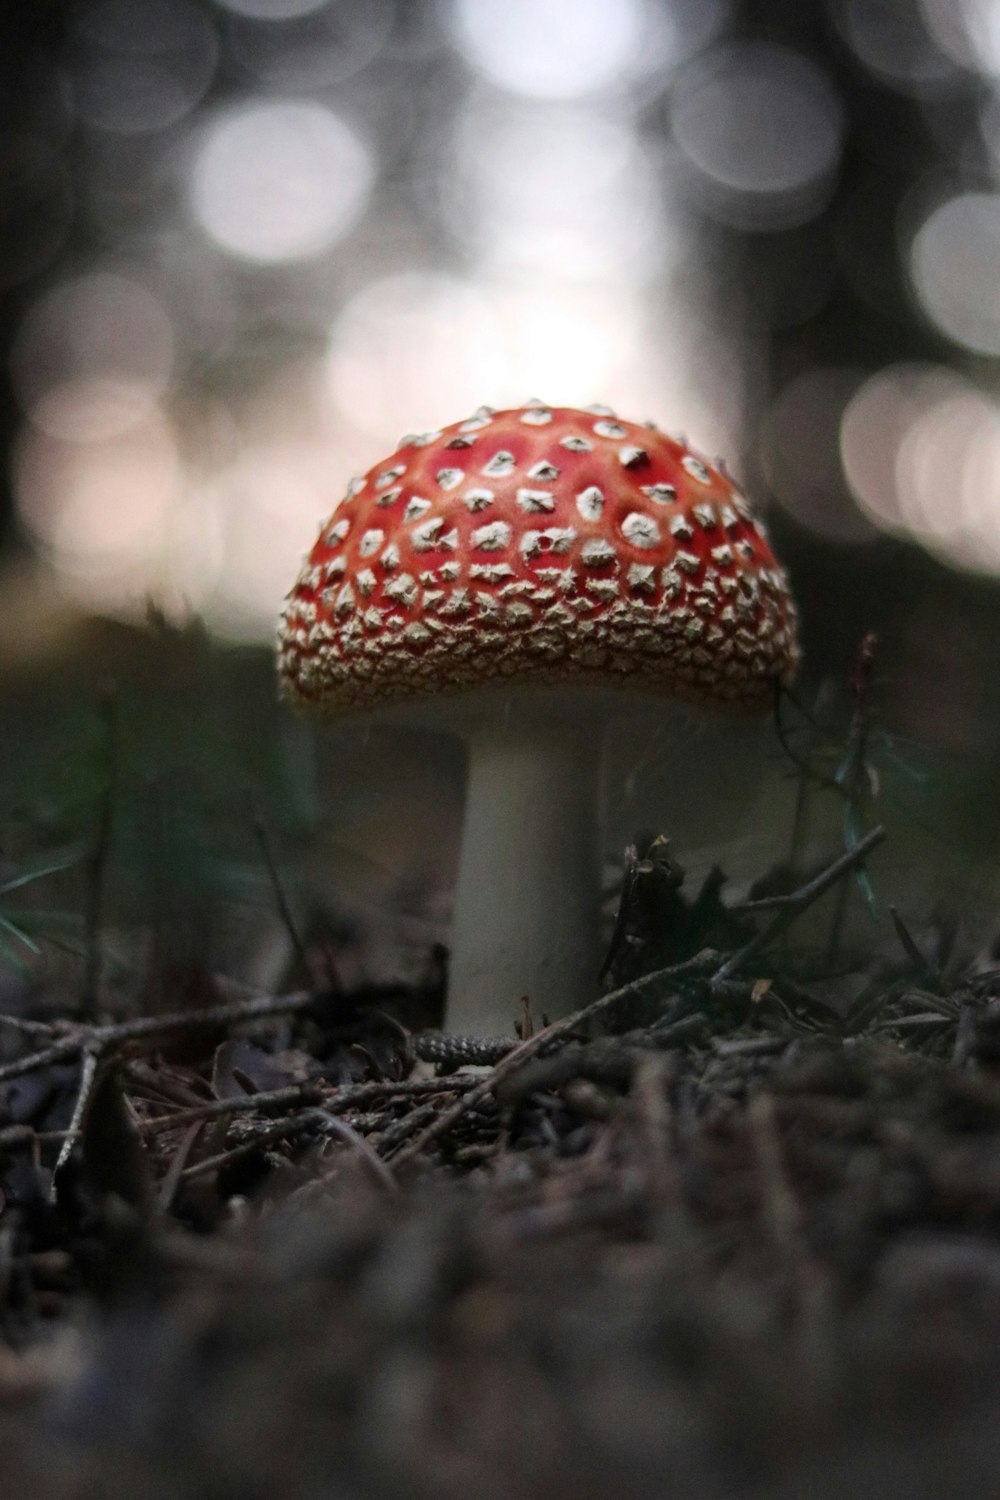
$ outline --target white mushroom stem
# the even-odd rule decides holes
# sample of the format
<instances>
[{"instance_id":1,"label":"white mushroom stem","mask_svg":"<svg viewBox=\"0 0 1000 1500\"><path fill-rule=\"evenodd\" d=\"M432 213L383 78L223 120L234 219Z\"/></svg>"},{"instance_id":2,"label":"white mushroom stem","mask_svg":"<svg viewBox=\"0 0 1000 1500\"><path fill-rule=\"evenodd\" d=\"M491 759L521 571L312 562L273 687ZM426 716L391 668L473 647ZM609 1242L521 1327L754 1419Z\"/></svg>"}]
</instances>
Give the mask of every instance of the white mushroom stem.
<instances>
[{"instance_id":1,"label":"white mushroom stem","mask_svg":"<svg viewBox=\"0 0 1000 1500\"><path fill-rule=\"evenodd\" d=\"M601 838L600 834L601 730L576 723L563 727L492 726L470 736L466 808L453 922L447 1024L451 1032L481 1035L511 1034L523 995L528 997L535 1023L564 1015L598 995L597 974L601 958L600 929Z\"/></svg>"}]
</instances>

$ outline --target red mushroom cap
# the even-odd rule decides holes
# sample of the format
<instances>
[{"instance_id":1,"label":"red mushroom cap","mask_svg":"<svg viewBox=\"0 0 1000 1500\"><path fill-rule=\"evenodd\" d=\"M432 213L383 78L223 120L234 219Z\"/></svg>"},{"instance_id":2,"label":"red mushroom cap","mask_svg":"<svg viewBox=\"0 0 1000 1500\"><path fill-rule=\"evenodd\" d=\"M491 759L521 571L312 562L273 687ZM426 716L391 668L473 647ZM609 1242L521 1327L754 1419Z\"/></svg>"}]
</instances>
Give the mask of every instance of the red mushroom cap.
<instances>
[{"instance_id":1,"label":"red mushroom cap","mask_svg":"<svg viewBox=\"0 0 1000 1500\"><path fill-rule=\"evenodd\" d=\"M404 439L397 453L353 482L325 525L288 597L278 634L282 690L302 706L327 707L421 696L496 681L621 683L694 700L763 701L776 678L790 678L798 659L794 607L784 574L740 489L726 473L652 426L627 423L602 406L579 410L532 403L519 409L478 414L439 432Z\"/></svg>"}]
</instances>

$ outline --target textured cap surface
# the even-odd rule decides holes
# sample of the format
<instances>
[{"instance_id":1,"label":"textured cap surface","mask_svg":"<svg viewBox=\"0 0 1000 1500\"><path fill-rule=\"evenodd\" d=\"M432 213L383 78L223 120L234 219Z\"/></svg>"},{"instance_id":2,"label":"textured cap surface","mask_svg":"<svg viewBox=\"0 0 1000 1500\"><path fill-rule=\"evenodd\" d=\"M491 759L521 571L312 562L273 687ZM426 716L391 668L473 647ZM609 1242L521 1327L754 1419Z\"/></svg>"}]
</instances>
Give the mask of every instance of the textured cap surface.
<instances>
[{"instance_id":1,"label":"textured cap surface","mask_svg":"<svg viewBox=\"0 0 1000 1500\"><path fill-rule=\"evenodd\" d=\"M795 612L785 577L740 489L723 471L651 426L624 422L606 408L560 409L533 403L519 409L479 413L442 431L404 439L395 455L352 482L323 529L287 599L279 630L279 668L284 693L301 705L319 708L415 697L496 681L620 683L685 698L752 703L766 698L775 677L790 677L796 663Z\"/></svg>"}]
</instances>

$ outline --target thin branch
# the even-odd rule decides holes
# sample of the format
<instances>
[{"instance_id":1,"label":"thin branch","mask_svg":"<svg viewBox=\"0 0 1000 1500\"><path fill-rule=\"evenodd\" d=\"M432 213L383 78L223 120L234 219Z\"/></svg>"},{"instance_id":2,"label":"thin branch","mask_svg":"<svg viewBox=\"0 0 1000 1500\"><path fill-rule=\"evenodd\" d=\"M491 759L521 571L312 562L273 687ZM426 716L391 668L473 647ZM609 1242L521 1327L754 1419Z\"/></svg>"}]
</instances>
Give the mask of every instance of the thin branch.
<instances>
[{"instance_id":1,"label":"thin branch","mask_svg":"<svg viewBox=\"0 0 1000 1500\"><path fill-rule=\"evenodd\" d=\"M187 1129L173 1154L166 1174L160 1186L158 1197L158 1206L161 1212L167 1213L171 1208L179 1186L182 1173L186 1167L189 1156L203 1127L203 1122L193 1122Z\"/></svg>"},{"instance_id":2,"label":"thin branch","mask_svg":"<svg viewBox=\"0 0 1000 1500\"><path fill-rule=\"evenodd\" d=\"M139 1132L144 1136L154 1135L233 1114L299 1104L310 1105L317 1103L323 1096L323 1083L316 1079L269 1091L211 1100L200 1105L183 1108L138 1122Z\"/></svg>"},{"instance_id":3,"label":"thin branch","mask_svg":"<svg viewBox=\"0 0 1000 1500\"><path fill-rule=\"evenodd\" d=\"M453 1075L445 1078L400 1080L378 1080L332 1088L322 1080L313 1080L266 1092L210 1101L201 1105L158 1116L140 1123L139 1130L144 1136L227 1115L299 1103L310 1106L321 1100L325 1109L331 1112L352 1109L388 1095L403 1097L462 1092L474 1086L476 1079Z\"/></svg>"},{"instance_id":4,"label":"thin branch","mask_svg":"<svg viewBox=\"0 0 1000 1500\"><path fill-rule=\"evenodd\" d=\"M65 1036L46 1047L0 1067L0 1083L89 1051L104 1053L129 1043L155 1038L176 1031L250 1022L305 1009L316 1000L312 991L299 991L283 996L259 996L243 1001L226 1003L204 1009L141 1017L120 1023L101 1026L72 1025ZM0 1022L7 1022L10 1018L0 1016Z\"/></svg>"},{"instance_id":5,"label":"thin branch","mask_svg":"<svg viewBox=\"0 0 1000 1500\"><path fill-rule=\"evenodd\" d=\"M933 968L916 943L895 905L890 904L889 911L899 941L916 973L926 975L935 980L938 977Z\"/></svg>"},{"instance_id":6,"label":"thin branch","mask_svg":"<svg viewBox=\"0 0 1000 1500\"><path fill-rule=\"evenodd\" d=\"M178 1184L215 1172L264 1148L303 1133L315 1124L315 1111L308 1111L277 1122L250 1140L203 1159L183 1169L178 1176Z\"/></svg>"},{"instance_id":7,"label":"thin branch","mask_svg":"<svg viewBox=\"0 0 1000 1500\"><path fill-rule=\"evenodd\" d=\"M81 1132L88 1107L96 1086L101 1058L100 1049L87 1048L84 1053L76 1100L70 1122L58 1154L52 1176L50 1190L50 1201L54 1203L57 1199L59 1174L69 1158Z\"/></svg>"},{"instance_id":8,"label":"thin branch","mask_svg":"<svg viewBox=\"0 0 1000 1500\"><path fill-rule=\"evenodd\" d=\"M802 777L817 787L835 792L840 798L845 795L843 786L832 776L817 770L811 759L801 755L791 743L781 715L781 704L786 697L802 715L814 733L817 727L816 722L793 692L776 679L773 712L773 722L777 739L786 756Z\"/></svg>"},{"instance_id":9,"label":"thin branch","mask_svg":"<svg viewBox=\"0 0 1000 1500\"><path fill-rule=\"evenodd\" d=\"M629 843L625 848L624 866L614 924L607 951L598 975L598 980L602 985L611 972L624 946L628 923L633 901L638 863L638 851L635 843Z\"/></svg>"},{"instance_id":10,"label":"thin branch","mask_svg":"<svg viewBox=\"0 0 1000 1500\"><path fill-rule=\"evenodd\" d=\"M724 962L713 977L713 985L724 983L735 975L748 961L780 935L800 914L811 906L849 872L862 864L868 856L886 837L886 829L879 824L853 847L831 863L826 869L798 890L781 899L781 905L773 919L751 940Z\"/></svg>"},{"instance_id":11,"label":"thin branch","mask_svg":"<svg viewBox=\"0 0 1000 1500\"><path fill-rule=\"evenodd\" d=\"M346 1122L324 1109L314 1111L315 1115L322 1119L331 1134L337 1136L350 1147L377 1183L391 1194L398 1194L399 1187L392 1173L368 1142Z\"/></svg>"},{"instance_id":12,"label":"thin branch","mask_svg":"<svg viewBox=\"0 0 1000 1500\"><path fill-rule=\"evenodd\" d=\"M46 1022L5 1015L0 1015L0 1025L5 1025L26 1035L36 1037L44 1036L50 1037L59 1032L64 1022Z\"/></svg>"},{"instance_id":13,"label":"thin branch","mask_svg":"<svg viewBox=\"0 0 1000 1500\"><path fill-rule=\"evenodd\" d=\"M848 850L803 887L784 898L783 906L766 928L720 966L718 953L708 948L692 958L631 981L537 1033L507 1055L492 1072L390 1158L394 1171L410 1165L434 1140L440 1140L467 1113L492 1095L501 1083L545 1048L619 1005L671 982L677 984L711 976L712 987L727 983L746 962L793 923L796 917L871 853L885 837L886 830L880 826L867 834L855 848Z\"/></svg>"},{"instance_id":14,"label":"thin branch","mask_svg":"<svg viewBox=\"0 0 1000 1500\"><path fill-rule=\"evenodd\" d=\"M326 1109L313 1107L295 1116L278 1121L251 1139L193 1164L180 1171L177 1178L178 1184L216 1172L258 1151L263 1147L290 1140L319 1125L351 1145L383 1187L388 1186L394 1192L398 1191L397 1184L388 1169L358 1133Z\"/></svg>"},{"instance_id":15,"label":"thin branch","mask_svg":"<svg viewBox=\"0 0 1000 1500\"><path fill-rule=\"evenodd\" d=\"M518 1046L496 1065L486 1077L390 1158L394 1170L398 1171L418 1157L431 1142L447 1133L464 1115L490 1096L503 1081L549 1044L585 1025L607 1011L669 981L679 983L708 975L718 964L719 954L713 950L705 950L690 959L629 982L570 1015L544 1028Z\"/></svg>"},{"instance_id":16,"label":"thin branch","mask_svg":"<svg viewBox=\"0 0 1000 1500\"><path fill-rule=\"evenodd\" d=\"M248 785L248 797L250 805L253 830L270 880L279 914L293 948L302 974L308 973L306 949L291 910L280 873L273 855L268 834L254 788Z\"/></svg>"},{"instance_id":17,"label":"thin branch","mask_svg":"<svg viewBox=\"0 0 1000 1500\"><path fill-rule=\"evenodd\" d=\"M109 683L102 692L100 706L102 737L100 755L101 780L93 845L86 863L86 878L84 912L85 942L85 956L81 995L82 1016L89 1018L96 1016L99 1008L102 971L101 935L107 869L117 777L117 694L115 684Z\"/></svg>"}]
</instances>

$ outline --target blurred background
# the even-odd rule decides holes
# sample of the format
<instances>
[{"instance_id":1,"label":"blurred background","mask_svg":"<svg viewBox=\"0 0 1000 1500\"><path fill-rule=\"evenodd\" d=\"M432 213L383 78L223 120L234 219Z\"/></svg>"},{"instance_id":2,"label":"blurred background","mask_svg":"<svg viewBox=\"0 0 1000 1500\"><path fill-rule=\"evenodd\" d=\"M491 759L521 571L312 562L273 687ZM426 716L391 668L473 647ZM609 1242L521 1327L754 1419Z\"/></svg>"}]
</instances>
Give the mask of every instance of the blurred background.
<instances>
[{"instance_id":1,"label":"blurred background","mask_svg":"<svg viewBox=\"0 0 1000 1500\"><path fill-rule=\"evenodd\" d=\"M453 422L482 404L607 402L631 419L653 418L729 464L765 508L801 604L806 660L802 699L834 706L830 769L854 707L847 684L860 637L876 630L871 791L900 823L893 868L917 909L948 901L990 925L1000 827L1000 4L995 0L180 0L6 0L0 26L0 684L4 693L0 846L9 861L87 833L110 763L116 783L116 859L129 900L150 902L197 847L254 908L261 874L245 797L256 786L305 890L337 892L353 930L407 912L409 947L443 931L461 800L461 748L367 725L305 731L276 708L270 656L274 621L303 551L351 477L391 451L401 434ZM787 847L795 793L767 728L732 731L651 721L643 735L623 731L609 779L612 847L641 827L670 829L696 868L719 858L747 880ZM113 736L96 705L108 679L117 684ZM186 909L205 910L196 881Z\"/></svg>"}]
</instances>

